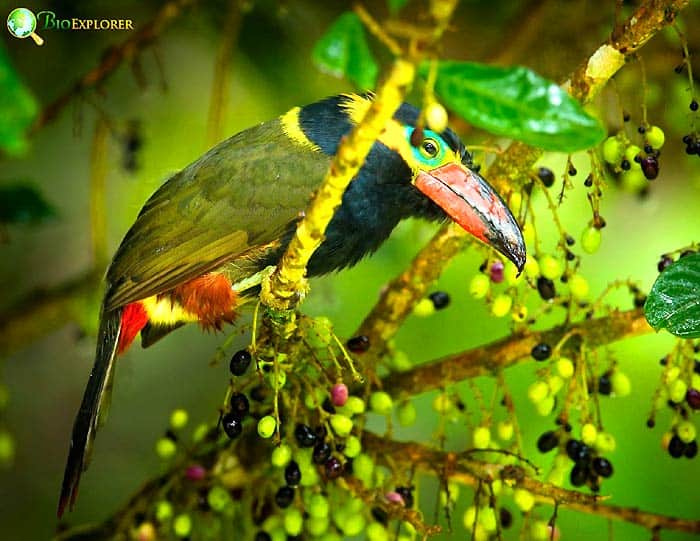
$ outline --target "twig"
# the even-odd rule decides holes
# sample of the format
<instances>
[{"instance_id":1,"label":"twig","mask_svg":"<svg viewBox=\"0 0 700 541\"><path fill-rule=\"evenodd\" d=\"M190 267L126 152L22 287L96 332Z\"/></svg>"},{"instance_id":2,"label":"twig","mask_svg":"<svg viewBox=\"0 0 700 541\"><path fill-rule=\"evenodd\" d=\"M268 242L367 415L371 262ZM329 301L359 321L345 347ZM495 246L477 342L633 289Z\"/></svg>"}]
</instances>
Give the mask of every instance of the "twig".
<instances>
[{"instance_id":1,"label":"twig","mask_svg":"<svg viewBox=\"0 0 700 541\"><path fill-rule=\"evenodd\" d=\"M390 457L394 463L402 463L410 467L432 472L447 479L452 479L474 486L478 484L499 479L510 485L528 490L541 502L562 506L584 513L637 524L651 530L662 529L692 533L700 533L700 520L690 520L647 512L638 509L599 503L604 498L562 488L531 478L522 467L484 462L466 457L462 454L442 451L414 442L400 442L384 438L369 432L364 432L362 441L364 449L375 454L380 461L385 457Z\"/></svg>"},{"instance_id":2,"label":"twig","mask_svg":"<svg viewBox=\"0 0 700 541\"><path fill-rule=\"evenodd\" d=\"M60 111L75 97L81 94L84 90L102 83L125 61L130 61L143 49L154 41L163 31L170 24L187 8L198 0L171 0L164 4L153 19L142 26L123 42L106 50L103 55L98 65L86 73L75 82L72 87L44 108L28 131L28 135L33 135L41 128L55 119Z\"/></svg>"},{"instance_id":3,"label":"twig","mask_svg":"<svg viewBox=\"0 0 700 541\"><path fill-rule=\"evenodd\" d=\"M391 374L382 380L382 386L386 391L396 395L408 394L412 395L443 387L462 380L495 373L523 359L529 359L532 348L539 343L556 344L567 334L580 336L591 349L619 340L652 332L641 310L631 310L573 324L565 324L543 331L519 335L511 335L487 345L445 357L423 364L405 372ZM569 339L565 347L575 347L575 340Z\"/></svg>"}]
</instances>

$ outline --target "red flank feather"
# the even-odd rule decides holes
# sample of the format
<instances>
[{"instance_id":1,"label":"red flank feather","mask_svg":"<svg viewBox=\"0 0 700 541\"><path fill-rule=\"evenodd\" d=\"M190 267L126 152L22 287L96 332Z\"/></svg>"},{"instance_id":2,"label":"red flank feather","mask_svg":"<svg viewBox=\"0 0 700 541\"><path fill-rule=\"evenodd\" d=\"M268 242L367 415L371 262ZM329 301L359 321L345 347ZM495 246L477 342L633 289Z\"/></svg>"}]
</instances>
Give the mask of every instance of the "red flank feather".
<instances>
[{"instance_id":1,"label":"red flank feather","mask_svg":"<svg viewBox=\"0 0 700 541\"><path fill-rule=\"evenodd\" d=\"M143 304L139 302L135 302L125 306L122 313L121 322L121 328L119 336L117 351L121 355L131 344L137 335L148 322L148 316Z\"/></svg>"},{"instance_id":2,"label":"red flank feather","mask_svg":"<svg viewBox=\"0 0 700 541\"><path fill-rule=\"evenodd\" d=\"M232 323L235 318L235 308L237 297L230 281L224 275L216 273L207 273L175 288L173 292L173 297L178 300L183 308L190 313L195 315L199 318L201 326L205 329L212 329L221 330L223 322Z\"/></svg>"}]
</instances>

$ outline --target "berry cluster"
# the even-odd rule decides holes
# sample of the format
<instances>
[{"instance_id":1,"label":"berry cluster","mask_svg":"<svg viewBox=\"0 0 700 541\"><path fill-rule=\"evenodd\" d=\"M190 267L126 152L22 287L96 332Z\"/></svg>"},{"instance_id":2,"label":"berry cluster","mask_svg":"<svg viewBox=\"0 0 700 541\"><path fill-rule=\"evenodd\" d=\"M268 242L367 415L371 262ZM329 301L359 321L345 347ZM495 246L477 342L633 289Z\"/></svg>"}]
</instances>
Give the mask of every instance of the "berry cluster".
<instances>
[{"instance_id":1,"label":"berry cluster","mask_svg":"<svg viewBox=\"0 0 700 541\"><path fill-rule=\"evenodd\" d=\"M619 174L623 187L631 191L639 191L646 188L646 181L657 179L659 172L659 164L660 150L665 141L665 135L662 129L657 126L643 126L639 127L637 131L643 139L642 148L631 143L623 131L614 136L608 137L604 142L602 148L603 159Z\"/></svg>"}]
</instances>

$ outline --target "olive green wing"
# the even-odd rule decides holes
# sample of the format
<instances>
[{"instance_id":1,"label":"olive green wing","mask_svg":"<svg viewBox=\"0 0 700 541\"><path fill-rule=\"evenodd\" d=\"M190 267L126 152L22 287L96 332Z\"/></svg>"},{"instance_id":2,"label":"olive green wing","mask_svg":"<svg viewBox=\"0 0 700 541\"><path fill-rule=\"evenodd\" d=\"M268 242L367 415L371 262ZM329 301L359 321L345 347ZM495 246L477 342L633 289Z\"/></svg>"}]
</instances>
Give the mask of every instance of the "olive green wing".
<instances>
[{"instance_id":1,"label":"olive green wing","mask_svg":"<svg viewBox=\"0 0 700 541\"><path fill-rule=\"evenodd\" d=\"M104 303L108 310L166 291L239 257L254 258L256 251L276 241L294 226L300 212L304 210L313 191L318 187L329 165L329 158L322 153L296 143L283 133L279 120L273 120L242 132L221 143L195 162L172 177L149 199L118 249L107 274L107 290Z\"/></svg>"}]
</instances>

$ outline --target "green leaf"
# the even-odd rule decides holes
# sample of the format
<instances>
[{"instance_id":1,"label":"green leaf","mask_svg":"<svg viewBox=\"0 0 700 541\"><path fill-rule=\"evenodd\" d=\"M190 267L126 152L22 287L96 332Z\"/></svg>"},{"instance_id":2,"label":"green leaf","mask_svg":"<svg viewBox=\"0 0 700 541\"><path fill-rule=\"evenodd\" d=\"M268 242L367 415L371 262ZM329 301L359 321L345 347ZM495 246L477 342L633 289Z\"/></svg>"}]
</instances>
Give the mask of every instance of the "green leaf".
<instances>
[{"instance_id":1,"label":"green leaf","mask_svg":"<svg viewBox=\"0 0 700 541\"><path fill-rule=\"evenodd\" d=\"M12 66L8 55L4 48L0 45L0 149L9 155L14 156L23 154L27 147L26 132L36 115L38 108L34 97L23 85Z\"/></svg>"},{"instance_id":2,"label":"green leaf","mask_svg":"<svg viewBox=\"0 0 700 541\"><path fill-rule=\"evenodd\" d=\"M389 10L392 15L397 14L408 2L408 0L387 0Z\"/></svg>"},{"instance_id":3,"label":"green leaf","mask_svg":"<svg viewBox=\"0 0 700 541\"><path fill-rule=\"evenodd\" d=\"M494 134L518 140L549 151L573 152L590 148L602 141L607 133L597 119L586 112L578 102L556 84L523 67L501 67L469 62L446 61L439 63L435 90L446 105L472 124ZM427 76L430 64L424 63L420 68L420 75Z\"/></svg>"},{"instance_id":4,"label":"green leaf","mask_svg":"<svg viewBox=\"0 0 700 541\"><path fill-rule=\"evenodd\" d=\"M652 287L644 307L646 319L652 327L658 330L665 328L674 335L684 338L700 338L700 254L693 254L681 258L663 271L659 276Z\"/></svg>"},{"instance_id":5,"label":"green leaf","mask_svg":"<svg viewBox=\"0 0 700 541\"><path fill-rule=\"evenodd\" d=\"M49 204L37 190L26 183L13 186L0 186L0 223L9 224L16 224L39 223L57 215L53 206Z\"/></svg>"},{"instance_id":6,"label":"green leaf","mask_svg":"<svg viewBox=\"0 0 700 541\"><path fill-rule=\"evenodd\" d=\"M314 61L320 69L338 77L346 77L362 89L374 89L378 73L378 67L373 57L366 39L363 26L357 15L351 12L346 12L339 17L319 40L314 47L312 55Z\"/></svg>"}]
</instances>

